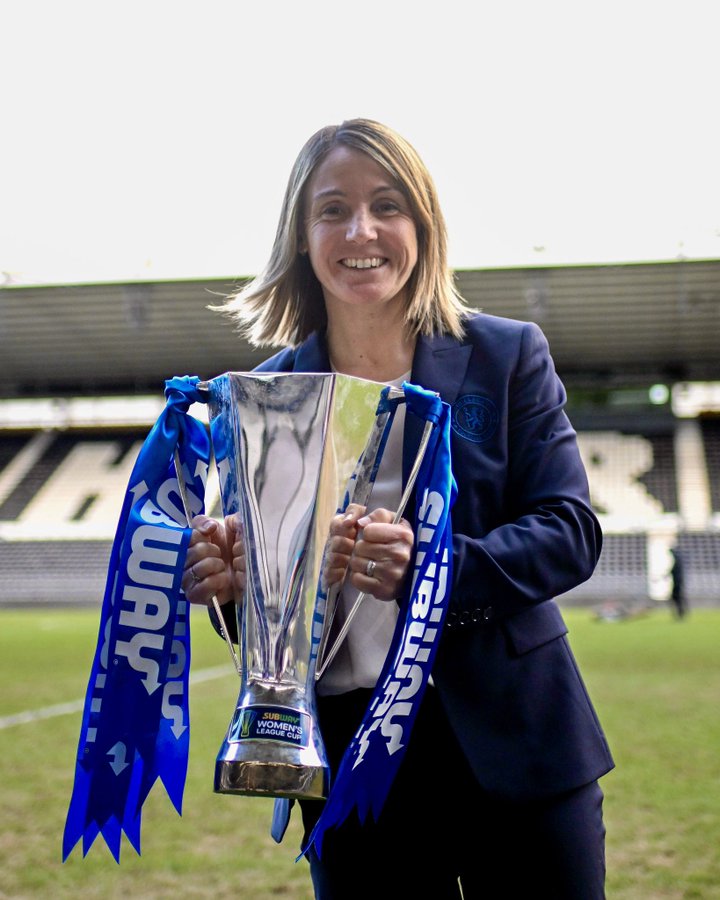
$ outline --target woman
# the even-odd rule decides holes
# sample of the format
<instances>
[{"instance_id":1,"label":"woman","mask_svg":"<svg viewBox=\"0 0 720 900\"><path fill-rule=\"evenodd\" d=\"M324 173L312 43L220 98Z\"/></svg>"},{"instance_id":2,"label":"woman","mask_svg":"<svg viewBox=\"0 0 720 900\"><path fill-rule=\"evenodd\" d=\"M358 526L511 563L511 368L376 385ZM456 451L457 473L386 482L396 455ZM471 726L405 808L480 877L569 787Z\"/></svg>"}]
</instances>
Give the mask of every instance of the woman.
<instances>
[{"instance_id":1,"label":"woman","mask_svg":"<svg viewBox=\"0 0 720 900\"><path fill-rule=\"evenodd\" d=\"M451 452L458 493L452 512L453 574L449 611L428 687L401 766L380 817L361 826L353 817L326 835L321 858L310 849L311 872L317 898L381 897L478 898L508 897L597 898L604 897L604 833L600 779L614 764L566 639L566 628L554 598L591 577L601 550L601 531L589 503L587 482L572 429L563 411L565 396L541 331L535 325L471 312L456 293L446 259L446 231L432 179L414 149L400 136L377 122L359 119L317 131L300 152L289 181L272 255L264 272L224 306L256 346L286 346L259 367L264 371L338 372L385 383L411 382L438 393L452 408ZM349 564L351 587L368 595L341 651L318 684L318 718L333 772L361 720L387 652L412 555L413 521L392 522L406 474L400 443L387 449L368 510L352 507L332 524L331 569L338 580ZM232 519L224 525L198 516L183 583L191 602L230 601L233 586L244 587L244 557ZM403 440L407 459L413 460L419 437L414 417L406 417ZM320 802L301 802L306 836L319 816Z\"/></svg>"}]
</instances>

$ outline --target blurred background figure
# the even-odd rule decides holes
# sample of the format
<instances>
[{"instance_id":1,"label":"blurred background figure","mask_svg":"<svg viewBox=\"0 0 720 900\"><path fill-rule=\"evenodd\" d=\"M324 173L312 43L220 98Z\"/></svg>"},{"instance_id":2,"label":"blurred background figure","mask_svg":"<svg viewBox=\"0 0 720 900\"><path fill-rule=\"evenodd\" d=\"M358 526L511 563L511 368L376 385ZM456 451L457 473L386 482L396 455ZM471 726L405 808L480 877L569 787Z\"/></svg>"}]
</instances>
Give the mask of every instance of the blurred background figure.
<instances>
[{"instance_id":1,"label":"blurred background figure","mask_svg":"<svg viewBox=\"0 0 720 900\"><path fill-rule=\"evenodd\" d=\"M676 547L671 549L672 561L671 575L672 585L670 598L676 618L682 619L686 616L688 609L687 600L685 590L685 582L684 563L682 554L679 549Z\"/></svg>"}]
</instances>

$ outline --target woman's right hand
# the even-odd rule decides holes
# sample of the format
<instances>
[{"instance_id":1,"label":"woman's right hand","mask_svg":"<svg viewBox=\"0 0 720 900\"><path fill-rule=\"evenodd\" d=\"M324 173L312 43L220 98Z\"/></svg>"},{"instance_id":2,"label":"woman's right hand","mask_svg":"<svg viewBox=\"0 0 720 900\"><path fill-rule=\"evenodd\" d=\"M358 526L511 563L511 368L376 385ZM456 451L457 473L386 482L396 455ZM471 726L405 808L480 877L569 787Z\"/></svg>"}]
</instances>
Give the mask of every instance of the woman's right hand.
<instances>
[{"instance_id":1,"label":"woman's right hand","mask_svg":"<svg viewBox=\"0 0 720 900\"><path fill-rule=\"evenodd\" d=\"M221 606L242 596L245 586L245 558L241 526L236 515L227 516L223 523L204 515L193 517L191 524L193 530L186 558L182 586L185 594L190 603L210 605L215 596Z\"/></svg>"}]
</instances>

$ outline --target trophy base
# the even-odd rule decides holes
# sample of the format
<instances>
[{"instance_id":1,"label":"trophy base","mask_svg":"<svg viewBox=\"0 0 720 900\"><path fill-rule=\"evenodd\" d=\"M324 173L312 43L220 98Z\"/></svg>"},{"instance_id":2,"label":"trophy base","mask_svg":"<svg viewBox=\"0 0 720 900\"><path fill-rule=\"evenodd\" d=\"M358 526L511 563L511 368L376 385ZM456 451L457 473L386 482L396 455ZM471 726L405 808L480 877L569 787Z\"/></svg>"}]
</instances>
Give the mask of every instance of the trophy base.
<instances>
[{"instance_id":1,"label":"trophy base","mask_svg":"<svg viewBox=\"0 0 720 900\"><path fill-rule=\"evenodd\" d=\"M243 691L216 760L214 792L296 799L326 799L329 780L329 770L317 725L305 698L297 688L254 682Z\"/></svg>"},{"instance_id":2,"label":"trophy base","mask_svg":"<svg viewBox=\"0 0 720 900\"><path fill-rule=\"evenodd\" d=\"M258 796L283 797L293 799L325 799L327 795L327 768L320 766L295 765L287 763L276 763L238 760L232 761L218 759L216 763L214 789L218 793Z\"/></svg>"}]
</instances>

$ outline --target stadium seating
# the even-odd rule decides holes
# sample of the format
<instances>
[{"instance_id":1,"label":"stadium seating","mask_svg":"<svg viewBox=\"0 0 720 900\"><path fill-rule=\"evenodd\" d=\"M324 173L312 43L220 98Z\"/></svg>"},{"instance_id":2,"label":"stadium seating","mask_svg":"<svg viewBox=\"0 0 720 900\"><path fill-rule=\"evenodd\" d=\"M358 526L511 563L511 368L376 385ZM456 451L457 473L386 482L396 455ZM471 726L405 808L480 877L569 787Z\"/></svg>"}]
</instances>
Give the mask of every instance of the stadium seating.
<instances>
[{"instance_id":1,"label":"stadium seating","mask_svg":"<svg viewBox=\"0 0 720 900\"><path fill-rule=\"evenodd\" d=\"M710 491L710 496L712 509L716 511L720 510L720 418L701 419L701 426L703 437Z\"/></svg>"},{"instance_id":2,"label":"stadium seating","mask_svg":"<svg viewBox=\"0 0 720 900\"><path fill-rule=\"evenodd\" d=\"M677 543L685 558L689 601L696 605L720 605L720 420L677 420L639 432L632 417L619 417L612 428L579 429L578 441L588 473L592 499L606 534L599 564L592 579L560 598L567 605L623 604L627 608L642 609L667 599L669 592L670 548ZM0 581L0 607L21 604L97 604L102 597L110 550L129 475L148 427L123 429L62 430L17 434L0 431L0 553L3 575ZM206 504L211 514L220 516L217 480L211 471Z\"/></svg>"}]
</instances>

